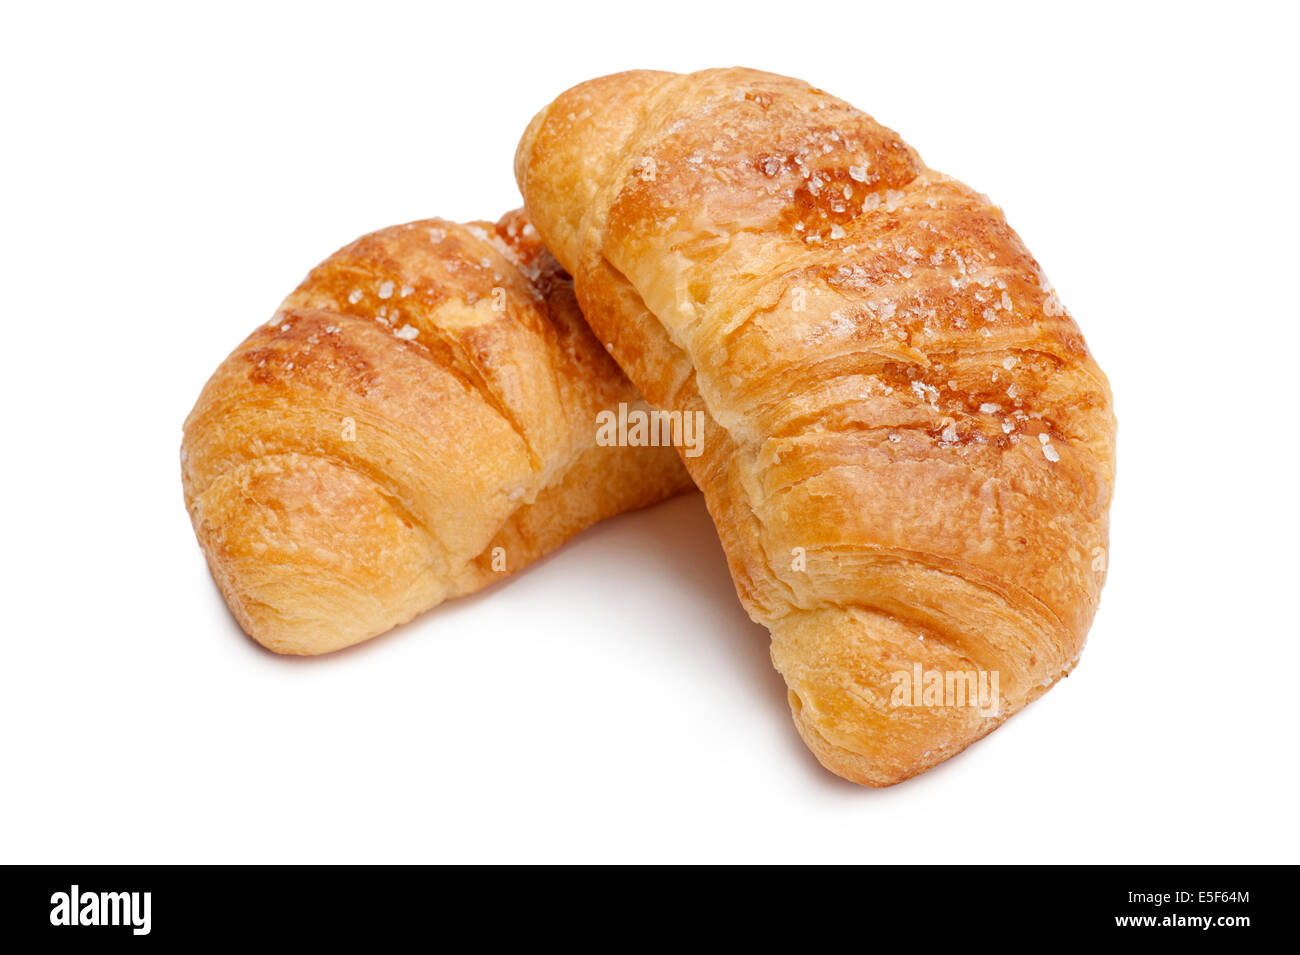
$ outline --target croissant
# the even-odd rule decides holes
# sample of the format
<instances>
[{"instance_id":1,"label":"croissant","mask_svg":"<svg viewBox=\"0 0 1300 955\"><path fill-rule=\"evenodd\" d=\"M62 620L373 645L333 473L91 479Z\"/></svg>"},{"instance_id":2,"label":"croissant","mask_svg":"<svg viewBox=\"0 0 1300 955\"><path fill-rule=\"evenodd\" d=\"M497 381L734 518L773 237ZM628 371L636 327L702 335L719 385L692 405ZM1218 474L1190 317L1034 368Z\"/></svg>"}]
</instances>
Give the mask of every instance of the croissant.
<instances>
[{"instance_id":1,"label":"croissant","mask_svg":"<svg viewBox=\"0 0 1300 955\"><path fill-rule=\"evenodd\" d=\"M929 168L900 137L845 102L800 81L742 68L681 75L638 70L586 82L561 95L530 122L514 164L528 214L559 261L572 274L586 319L651 405L704 415L703 453L685 463L708 501L742 604L771 631L773 663L785 679L796 729L824 767L852 781L880 787L914 776L981 738L1069 673L1079 659L1105 576L1116 429L1108 383L1035 260L988 198Z\"/></svg>"},{"instance_id":2,"label":"croissant","mask_svg":"<svg viewBox=\"0 0 1300 955\"><path fill-rule=\"evenodd\" d=\"M185 423L181 454L184 494L194 529L220 590L245 632L273 651L294 654L323 654L375 636L448 598L472 592L525 566L597 520L657 501L691 485L677 455L668 447L625 447L597 443L595 417L622 403L635 410L646 405L583 322L569 281L518 211L495 224L425 220L369 234L329 257L286 299L269 323L252 333L216 370Z\"/></svg>"}]
</instances>

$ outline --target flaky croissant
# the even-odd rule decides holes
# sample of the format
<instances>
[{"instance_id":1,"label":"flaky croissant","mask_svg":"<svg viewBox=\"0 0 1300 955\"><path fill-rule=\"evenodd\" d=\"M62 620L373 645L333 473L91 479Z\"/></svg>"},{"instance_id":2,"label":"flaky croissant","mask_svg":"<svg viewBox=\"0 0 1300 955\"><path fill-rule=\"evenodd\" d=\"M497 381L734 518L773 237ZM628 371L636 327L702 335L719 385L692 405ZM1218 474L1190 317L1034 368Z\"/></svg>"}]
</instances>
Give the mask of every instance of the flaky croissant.
<instances>
[{"instance_id":1,"label":"flaky croissant","mask_svg":"<svg viewBox=\"0 0 1300 955\"><path fill-rule=\"evenodd\" d=\"M317 654L348 646L383 632L447 598L471 592L520 569L597 520L662 498L690 486L679 459L670 448L597 445L595 415L620 403L643 408L645 404L580 318L571 285L520 212L497 223L459 225L434 218L369 234L328 258L287 298L270 323L254 332L214 373L185 423L181 459L186 503L213 576L240 624L257 641L280 653Z\"/></svg>"},{"instance_id":2,"label":"flaky croissant","mask_svg":"<svg viewBox=\"0 0 1300 955\"><path fill-rule=\"evenodd\" d=\"M704 454L686 463L704 493L745 608L772 632L772 659L787 682L795 724L816 757L831 771L861 784L889 785L923 771L982 737L1069 672L1079 658L1104 578L1116 431L1107 381L1033 258L989 199L928 168L897 135L846 103L800 81L743 68L681 75L634 71L587 82L561 95L532 121L519 146L515 169L529 215L562 265L573 274L584 315L641 392L656 407L705 412Z\"/></svg>"}]
</instances>

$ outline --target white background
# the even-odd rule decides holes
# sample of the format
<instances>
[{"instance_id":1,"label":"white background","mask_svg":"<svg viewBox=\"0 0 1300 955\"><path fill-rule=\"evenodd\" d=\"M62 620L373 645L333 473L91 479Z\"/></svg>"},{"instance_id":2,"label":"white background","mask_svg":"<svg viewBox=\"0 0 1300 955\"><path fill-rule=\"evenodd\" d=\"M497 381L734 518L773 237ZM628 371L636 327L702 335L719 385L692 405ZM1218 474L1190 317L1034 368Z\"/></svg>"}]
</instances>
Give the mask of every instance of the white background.
<instances>
[{"instance_id":1,"label":"white background","mask_svg":"<svg viewBox=\"0 0 1300 955\"><path fill-rule=\"evenodd\" d=\"M7 5L0 24L3 358L3 646L0 650L0 862L549 861L1202 862L1297 861L1296 460L1297 251L1296 19L1283 5L1022 7L958 5L606 3L223 4L203 13L183 4ZM510 167L517 138L534 112L572 83L637 66L684 70L735 64L793 74L844 97L900 131L930 164L992 195L1044 265L1111 379L1121 426L1110 577L1084 658L1073 676L986 740L925 776L886 791L863 790L826 774L797 739L763 631L741 613L699 496L607 522L502 586L443 607L370 644L323 659L279 659L243 637L211 582L182 505L178 458L181 424L209 373L319 259L366 231L419 217L492 218L518 202Z\"/></svg>"}]
</instances>

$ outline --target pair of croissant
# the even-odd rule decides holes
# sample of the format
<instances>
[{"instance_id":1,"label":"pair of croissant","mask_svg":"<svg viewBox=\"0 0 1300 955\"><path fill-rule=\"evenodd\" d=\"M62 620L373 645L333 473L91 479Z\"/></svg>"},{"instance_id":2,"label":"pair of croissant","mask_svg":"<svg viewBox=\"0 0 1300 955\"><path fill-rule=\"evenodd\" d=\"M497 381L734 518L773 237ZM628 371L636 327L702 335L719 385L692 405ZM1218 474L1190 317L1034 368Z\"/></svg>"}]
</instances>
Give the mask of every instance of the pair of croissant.
<instances>
[{"instance_id":1,"label":"pair of croissant","mask_svg":"<svg viewBox=\"0 0 1300 955\"><path fill-rule=\"evenodd\" d=\"M826 768L857 783L886 786L925 770L982 737L1069 672L1079 658L1104 578L1116 431L1107 381L1034 259L989 199L926 166L897 135L841 100L793 79L739 68L682 75L639 70L593 80L564 93L529 124L514 163L526 207L493 225L421 221L368 235L327 259L216 371L185 424L183 485L194 528L219 587L245 631L276 652L318 654L358 642L519 569L594 522L696 485L704 492L744 608L768 629L799 734ZM704 429L697 457L663 447L617 447L597 440L597 415L621 405L700 415Z\"/></svg>"}]
</instances>

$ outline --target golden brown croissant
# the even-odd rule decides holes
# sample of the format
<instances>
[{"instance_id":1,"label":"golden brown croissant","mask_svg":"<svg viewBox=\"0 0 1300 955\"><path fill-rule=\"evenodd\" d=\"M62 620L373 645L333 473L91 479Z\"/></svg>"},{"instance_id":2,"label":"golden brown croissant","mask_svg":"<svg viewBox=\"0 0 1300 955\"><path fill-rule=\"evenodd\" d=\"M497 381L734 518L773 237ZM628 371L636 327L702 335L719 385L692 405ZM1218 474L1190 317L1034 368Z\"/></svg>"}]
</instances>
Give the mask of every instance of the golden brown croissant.
<instances>
[{"instance_id":1,"label":"golden brown croissant","mask_svg":"<svg viewBox=\"0 0 1300 955\"><path fill-rule=\"evenodd\" d=\"M796 80L742 68L681 75L634 71L591 81L564 93L533 120L516 153L516 173L531 220L574 280L584 315L641 392L657 407L705 412L704 454L687 462L717 525L740 597L751 616L771 629L773 662L785 678L797 730L827 769L859 783L886 786L921 772L982 737L1070 671L1080 655L1104 579L1115 428L1108 383L1033 258L989 199L926 166L898 136L839 99Z\"/></svg>"},{"instance_id":2,"label":"golden brown croissant","mask_svg":"<svg viewBox=\"0 0 1300 955\"><path fill-rule=\"evenodd\" d=\"M596 414L621 403L644 408L644 403L582 321L569 280L542 246L521 212L499 222L461 225L434 219L382 230L354 242L315 268L266 326L257 330L217 369L185 423L181 455L186 504L215 580L243 628L263 645L282 653L313 654L339 649L381 633L449 597L465 594L514 572L599 519L658 500L690 485L679 458L670 448L600 446L596 441Z\"/></svg>"}]
</instances>

